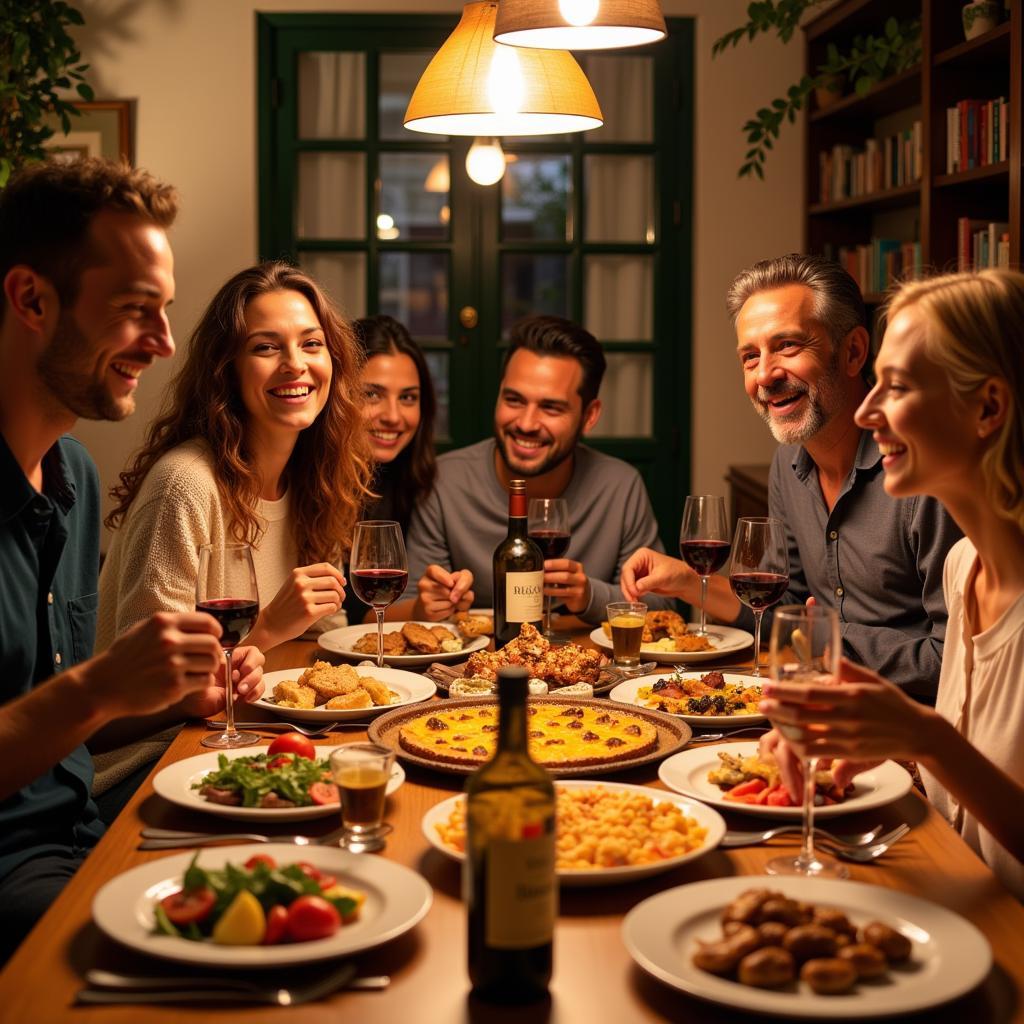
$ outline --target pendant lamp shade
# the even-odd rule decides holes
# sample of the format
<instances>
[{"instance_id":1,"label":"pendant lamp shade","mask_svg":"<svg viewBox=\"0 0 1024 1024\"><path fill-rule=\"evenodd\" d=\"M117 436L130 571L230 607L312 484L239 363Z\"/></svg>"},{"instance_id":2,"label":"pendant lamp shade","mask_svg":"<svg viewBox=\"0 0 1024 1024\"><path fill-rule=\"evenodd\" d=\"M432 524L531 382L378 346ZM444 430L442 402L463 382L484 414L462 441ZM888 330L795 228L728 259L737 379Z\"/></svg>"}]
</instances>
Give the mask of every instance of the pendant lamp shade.
<instances>
[{"instance_id":1,"label":"pendant lamp shade","mask_svg":"<svg viewBox=\"0 0 1024 1024\"><path fill-rule=\"evenodd\" d=\"M575 132L599 127L604 121L599 104L580 66L568 52L507 47L494 42L493 36L498 4L492 0L466 3L459 24L432 59L413 92L403 123L407 129L433 134L465 136L517 136Z\"/></svg>"},{"instance_id":2,"label":"pendant lamp shade","mask_svg":"<svg viewBox=\"0 0 1024 1024\"><path fill-rule=\"evenodd\" d=\"M519 47L588 50L622 48L656 42L666 36L667 30L658 0L501 0L495 27L495 41Z\"/></svg>"}]
</instances>

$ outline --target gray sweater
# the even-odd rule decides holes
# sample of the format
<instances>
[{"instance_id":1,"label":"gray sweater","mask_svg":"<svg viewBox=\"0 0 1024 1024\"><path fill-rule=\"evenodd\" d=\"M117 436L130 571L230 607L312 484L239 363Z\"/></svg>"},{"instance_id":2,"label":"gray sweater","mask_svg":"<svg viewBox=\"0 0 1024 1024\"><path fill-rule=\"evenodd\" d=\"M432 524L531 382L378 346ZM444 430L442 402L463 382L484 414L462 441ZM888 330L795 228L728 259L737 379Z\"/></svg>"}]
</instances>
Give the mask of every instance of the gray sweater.
<instances>
[{"instance_id":1,"label":"gray sweater","mask_svg":"<svg viewBox=\"0 0 1024 1024\"><path fill-rule=\"evenodd\" d=\"M494 467L495 440L491 439L442 455L438 461L438 474L432 493L415 509L407 536L410 585L405 597L416 597L416 582L429 564L439 564L449 570L468 569L473 573L477 606L492 605L492 554L507 532L508 498ZM617 584L624 560L642 545L664 551L648 496L639 473L625 462L583 445L576 446L574 473L562 497L568 502L572 536L566 557L581 562L590 582L591 600L579 617L596 624L605 617L605 604L624 599ZM651 596L646 601L653 608L673 607L671 600Z\"/></svg>"}]
</instances>

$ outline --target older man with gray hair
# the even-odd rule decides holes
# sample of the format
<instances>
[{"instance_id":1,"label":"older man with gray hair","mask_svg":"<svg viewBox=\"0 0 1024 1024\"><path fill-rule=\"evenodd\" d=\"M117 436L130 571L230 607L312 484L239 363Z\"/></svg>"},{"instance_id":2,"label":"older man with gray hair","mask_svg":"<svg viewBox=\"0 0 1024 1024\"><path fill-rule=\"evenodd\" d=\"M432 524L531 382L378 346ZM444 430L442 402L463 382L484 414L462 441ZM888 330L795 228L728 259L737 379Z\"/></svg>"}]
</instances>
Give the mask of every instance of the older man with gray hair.
<instances>
[{"instance_id":1,"label":"older man with gray hair","mask_svg":"<svg viewBox=\"0 0 1024 1024\"><path fill-rule=\"evenodd\" d=\"M934 702L947 617L942 591L942 573L946 552L962 534L940 504L930 497L892 499L883 491L883 453L870 432L856 426L853 415L869 389L869 341L863 300L856 282L838 264L817 256L792 254L760 262L737 276L728 292L727 307L737 333L737 352L748 397L780 445L773 460L769 480L769 513L785 522L789 552L790 584L783 603L803 603L809 596L839 612L845 654L880 671L918 699ZM642 548L627 560L621 574L622 591L634 601L649 593L668 594L696 603L700 579L682 561ZM719 622L734 623L752 621L723 577L713 577L706 608Z\"/></svg>"}]
</instances>

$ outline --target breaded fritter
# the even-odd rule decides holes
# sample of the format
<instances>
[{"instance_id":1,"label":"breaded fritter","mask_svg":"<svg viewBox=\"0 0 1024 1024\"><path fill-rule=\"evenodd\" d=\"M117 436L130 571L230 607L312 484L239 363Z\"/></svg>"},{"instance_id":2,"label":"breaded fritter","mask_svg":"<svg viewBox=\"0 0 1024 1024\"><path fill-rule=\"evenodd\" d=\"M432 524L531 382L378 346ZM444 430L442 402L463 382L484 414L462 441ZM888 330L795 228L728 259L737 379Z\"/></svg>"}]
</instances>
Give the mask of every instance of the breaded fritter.
<instances>
[{"instance_id":1,"label":"breaded fritter","mask_svg":"<svg viewBox=\"0 0 1024 1024\"><path fill-rule=\"evenodd\" d=\"M416 622L409 621L404 623L401 632L408 644L416 653L433 654L439 653L441 649L439 640L434 634L431 629Z\"/></svg>"},{"instance_id":2,"label":"breaded fritter","mask_svg":"<svg viewBox=\"0 0 1024 1024\"><path fill-rule=\"evenodd\" d=\"M279 706L300 709L311 709L315 707L316 692L310 687L293 680L286 680L276 685L274 689L274 700Z\"/></svg>"}]
</instances>

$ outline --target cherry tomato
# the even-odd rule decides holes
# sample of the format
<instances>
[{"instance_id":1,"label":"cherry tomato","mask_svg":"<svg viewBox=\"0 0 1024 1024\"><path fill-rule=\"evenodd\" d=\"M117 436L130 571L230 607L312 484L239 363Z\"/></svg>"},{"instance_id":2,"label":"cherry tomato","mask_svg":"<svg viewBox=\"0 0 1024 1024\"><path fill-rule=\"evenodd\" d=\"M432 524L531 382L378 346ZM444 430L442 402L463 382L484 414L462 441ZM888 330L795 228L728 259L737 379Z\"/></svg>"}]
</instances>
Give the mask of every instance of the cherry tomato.
<instances>
[{"instance_id":1,"label":"cherry tomato","mask_svg":"<svg viewBox=\"0 0 1024 1024\"><path fill-rule=\"evenodd\" d=\"M309 789L309 794L314 804L323 805L340 803L340 796L337 786L332 783L324 782L314 782Z\"/></svg>"},{"instance_id":2,"label":"cherry tomato","mask_svg":"<svg viewBox=\"0 0 1024 1024\"><path fill-rule=\"evenodd\" d=\"M267 752L269 757L280 754L296 754L310 760L315 760L316 754L314 745L308 738L297 733L286 733L275 739L270 745Z\"/></svg>"},{"instance_id":3,"label":"cherry tomato","mask_svg":"<svg viewBox=\"0 0 1024 1024\"><path fill-rule=\"evenodd\" d=\"M245 863L245 868L251 871L259 864L264 864L268 868L272 870L277 867L276 861L269 855L263 853L259 853L250 857Z\"/></svg>"},{"instance_id":4,"label":"cherry tomato","mask_svg":"<svg viewBox=\"0 0 1024 1024\"><path fill-rule=\"evenodd\" d=\"M188 891L180 890L162 899L161 904L170 922L176 926L184 926L204 920L212 910L216 899L215 894L211 888L205 886Z\"/></svg>"},{"instance_id":5,"label":"cherry tomato","mask_svg":"<svg viewBox=\"0 0 1024 1024\"><path fill-rule=\"evenodd\" d=\"M332 936L341 926L341 918L334 906L322 897L305 895L297 898L288 909L287 931L290 938L294 941L300 942L316 940Z\"/></svg>"},{"instance_id":6,"label":"cherry tomato","mask_svg":"<svg viewBox=\"0 0 1024 1024\"><path fill-rule=\"evenodd\" d=\"M280 904L276 904L271 907L266 919L266 928L262 945L272 945L280 943L285 940L286 936L288 917L288 909Z\"/></svg>"},{"instance_id":7,"label":"cherry tomato","mask_svg":"<svg viewBox=\"0 0 1024 1024\"><path fill-rule=\"evenodd\" d=\"M267 762L267 768L271 770L286 766L291 765L293 760L291 755L278 755Z\"/></svg>"},{"instance_id":8,"label":"cherry tomato","mask_svg":"<svg viewBox=\"0 0 1024 1024\"><path fill-rule=\"evenodd\" d=\"M322 890L326 891L335 885L337 880L334 876L323 872L308 862L297 862L296 865L305 875L317 883Z\"/></svg>"}]
</instances>

